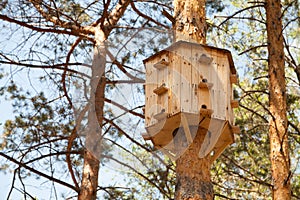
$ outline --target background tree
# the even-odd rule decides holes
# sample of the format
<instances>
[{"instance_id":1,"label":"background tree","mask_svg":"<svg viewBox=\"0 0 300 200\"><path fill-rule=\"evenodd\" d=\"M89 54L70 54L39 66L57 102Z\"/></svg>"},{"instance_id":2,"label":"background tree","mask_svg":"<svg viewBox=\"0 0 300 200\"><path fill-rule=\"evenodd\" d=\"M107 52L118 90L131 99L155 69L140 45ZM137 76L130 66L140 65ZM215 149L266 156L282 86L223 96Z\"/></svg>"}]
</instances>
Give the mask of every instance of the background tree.
<instances>
[{"instance_id":1,"label":"background tree","mask_svg":"<svg viewBox=\"0 0 300 200\"><path fill-rule=\"evenodd\" d=\"M233 1L233 5L237 9L228 16L217 16L216 21L220 21L219 29L228 33L225 38L219 37L220 33L216 33L214 41L232 46L230 47L240 54L235 57L235 62L238 67L244 65L247 67L239 69L240 81L239 87L237 88L236 95L240 97L240 108L237 113L237 123L241 125L242 135L236 137L236 143L227 150L215 165L213 178L216 184L215 190L220 198L247 199L273 199L271 194L273 187L269 154L270 150L268 133L270 113L269 106L269 92L267 56L267 38L265 8L265 4L261 2L251 2L241 5L239 1ZM288 128L291 162L291 173L292 195L292 199L299 199L299 179L297 173L297 168L299 168L299 131L299 118L294 114L299 112L299 82L295 69L297 69L297 57L299 50L297 35L299 36L299 31L295 31L295 27L299 27L299 4L295 1L282 1L282 11L283 30L285 49L289 53L285 55L286 65L287 101ZM294 64L290 65L292 59ZM223 17L226 17L225 22Z\"/></svg>"},{"instance_id":2,"label":"background tree","mask_svg":"<svg viewBox=\"0 0 300 200\"><path fill-rule=\"evenodd\" d=\"M4 128L4 137L1 147L1 156L15 164L14 173L23 186L21 192L25 198L36 196L29 193L25 181L26 174L36 174L38 178L44 178L52 183L55 197L59 198L56 189L57 185L67 186L71 192L64 192L65 198L72 194L80 199L96 199L98 189L106 192L110 199L114 197L114 187L102 186L98 185L99 160L103 163L116 162L142 177L161 193L155 196L170 198L171 190L167 184L160 184L160 178L150 179L143 174L146 169L156 172L155 165L149 166L150 163L134 154L133 148L138 148L148 152L152 151L146 145L136 141L135 134L130 128L140 129L138 125L141 121L128 116L126 120L131 122L131 126L124 126L128 122L119 123L122 116L129 113L133 116L143 118L142 111L142 101L139 96L134 96L134 102L129 105L117 103L114 95L104 95L121 88L117 85L121 83L132 84L134 89L133 93L142 93L142 86L135 85L143 83L143 68L139 66L130 67L132 60L138 63L141 59L131 55L147 55L155 51L155 42L159 36L152 35L169 27L163 22L156 21L155 13L160 6L169 9L160 2L147 3L147 10L141 13L140 8L145 7L145 3L140 3L129 1L28 1L10 2L4 1L2 5L0 18L4 27L8 27L1 32L9 42L5 41L1 54L1 63L6 66L11 66L13 70L28 70L29 84L34 83L28 92L23 90L18 79L15 72L10 74L11 81L4 86L1 90L6 96L14 101L16 119L6 121ZM111 145L131 156L130 164L113 155ZM153 162L158 166L162 174L164 170L170 171L171 164L166 163L163 159L157 156ZM149 51L145 51L146 45L141 42L146 31L149 35L145 41L151 42ZM41 86L37 86L34 77L33 70L40 80ZM8 197L14 192L16 176L15 176ZM136 187L120 187L127 193ZM137 162L141 165L138 167L130 166ZM128 146L128 140L134 143ZM121 142L126 137L127 142ZM15 45L12 41L19 41ZM9 166L4 162L4 167ZM60 178L63 173L65 178ZM127 9L128 15L124 14Z\"/></svg>"},{"instance_id":3,"label":"background tree","mask_svg":"<svg viewBox=\"0 0 300 200\"><path fill-rule=\"evenodd\" d=\"M288 124L287 117L287 99L285 79L284 49L284 44L283 39L281 15L282 17L281 6L281 2L271 0L266 2L266 24L268 40L268 59L269 95L270 113L271 117L270 122L269 136L270 140L270 153L272 168L272 175L273 181L272 185L273 195L273 199L291 199L290 180L291 176L290 167L290 160L288 138L288 132L287 128Z\"/></svg>"}]
</instances>

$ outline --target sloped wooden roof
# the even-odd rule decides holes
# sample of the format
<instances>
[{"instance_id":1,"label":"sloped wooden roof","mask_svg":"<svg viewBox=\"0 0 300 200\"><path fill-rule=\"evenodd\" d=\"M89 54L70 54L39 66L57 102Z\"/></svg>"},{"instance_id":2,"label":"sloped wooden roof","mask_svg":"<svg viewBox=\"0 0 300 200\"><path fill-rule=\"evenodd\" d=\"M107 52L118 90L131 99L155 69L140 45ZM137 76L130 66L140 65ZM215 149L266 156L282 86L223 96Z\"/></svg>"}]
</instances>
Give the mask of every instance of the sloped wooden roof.
<instances>
[{"instance_id":1,"label":"sloped wooden roof","mask_svg":"<svg viewBox=\"0 0 300 200\"><path fill-rule=\"evenodd\" d=\"M208 51L211 50L216 50L216 51L224 54L227 55L230 66L230 69L232 74L236 74L237 72L235 68L231 52L229 50L218 48L216 47L199 44L185 41L177 41L170 46L165 49L158 52L148 58L143 61L144 63L144 64L153 59L168 52L176 51L176 49L177 49L184 46L186 47L187 45L191 47L192 48L203 48Z\"/></svg>"}]
</instances>

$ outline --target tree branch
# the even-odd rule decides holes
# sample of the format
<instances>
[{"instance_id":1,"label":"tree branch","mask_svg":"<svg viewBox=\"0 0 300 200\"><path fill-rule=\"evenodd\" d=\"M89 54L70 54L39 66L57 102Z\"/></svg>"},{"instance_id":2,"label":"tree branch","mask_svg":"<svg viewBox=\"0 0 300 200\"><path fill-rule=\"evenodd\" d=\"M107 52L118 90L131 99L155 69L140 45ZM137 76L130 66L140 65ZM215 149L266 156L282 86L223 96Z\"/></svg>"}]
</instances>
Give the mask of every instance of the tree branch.
<instances>
[{"instance_id":1,"label":"tree branch","mask_svg":"<svg viewBox=\"0 0 300 200\"><path fill-rule=\"evenodd\" d=\"M140 176L142 177L155 187L163 194L167 196L170 200L170 198L169 194L165 193L167 192L165 191L159 186L155 183L142 173L136 170L136 169L129 165L114 158L114 157L106 155L101 155L105 158L111 159L112 160L128 168L136 173Z\"/></svg>"},{"instance_id":2,"label":"tree branch","mask_svg":"<svg viewBox=\"0 0 300 200\"><path fill-rule=\"evenodd\" d=\"M72 32L77 33L79 36L79 33L82 33L86 35L94 35L95 32L94 27L89 26L83 27L82 27L79 25L74 24L76 23L63 21L57 17L54 16L48 12L46 13L41 6L41 5L39 0L29 0L34 6L44 19L48 21L53 23L55 25L65 29L70 29L71 31Z\"/></svg>"},{"instance_id":3,"label":"tree branch","mask_svg":"<svg viewBox=\"0 0 300 200\"><path fill-rule=\"evenodd\" d=\"M267 47L267 45L261 44L263 45L259 45L257 46L251 47L248 49L238 54L239 56L246 53L250 51L257 50L255 49Z\"/></svg>"},{"instance_id":4,"label":"tree branch","mask_svg":"<svg viewBox=\"0 0 300 200\"><path fill-rule=\"evenodd\" d=\"M65 63L50 65L38 65L23 63L18 62L14 61L1 61L0 59L0 64L14 65L18 66L22 66L30 68L50 69L64 70L66 69L62 67L65 66ZM65 71L72 73L80 75L87 78L89 78L91 77L86 74L72 69L68 69ZM85 66L85 64L81 63L70 63L67 65L72 66L76 66L80 65Z\"/></svg>"},{"instance_id":5,"label":"tree branch","mask_svg":"<svg viewBox=\"0 0 300 200\"><path fill-rule=\"evenodd\" d=\"M55 178L41 172L31 167L30 167L23 163L18 161L15 159L7 155L2 152L0 152L0 156L1 156L14 163L38 175L47 179L55 182L62 185L67 187L77 192L79 192L75 186L74 188L74 186Z\"/></svg>"},{"instance_id":6,"label":"tree branch","mask_svg":"<svg viewBox=\"0 0 300 200\"><path fill-rule=\"evenodd\" d=\"M0 19L4 21L5 21L19 25L23 27L25 27L38 32L51 33L65 34L70 35L78 36L82 34L75 34L75 33L70 31L57 29L43 28L36 27L31 25L26 22L19 21L11 18L5 15L0 14ZM82 36L84 36L83 34Z\"/></svg>"},{"instance_id":7,"label":"tree branch","mask_svg":"<svg viewBox=\"0 0 300 200\"><path fill-rule=\"evenodd\" d=\"M73 52L77 45L81 42L82 38L80 36L72 45L67 55L66 59L66 63L64 67L64 71L62 75L62 80L61 80L62 82L64 94L67 99L68 103L69 103L70 107L73 107L73 104L71 99L69 95L68 94L66 84L66 74L68 69L68 65L70 60L70 58Z\"/></svg>"},{"instance_id":8,"label":"tree branch","mask_svg":"<svg viewBox=\"0 0 300 200\"><path fill-rule=\"evenodd\" d=\"M134 110L138 108L142 108L144 106L139 106L135 108L130 110L120 104L119 104L116 102L110 99L105 98L105 102L109 103L120 108L121 109L131 114L139 117L143 119L144 119L144 115L134 111Z\"/></svg>"},{"instance_id":9,"label":"tree branch","mask_svg":"<svg viewBox=\"0 0 300 200\"><path fill-rule=\"evenodd\" d=\"M116 6L113 10L108 16L107 18L108 24L104 24L104 31L106 36L108 36L114 27L118 22L125 12L127 8L131 1L132 0L119 0L118 4Z\"/></svg>"},{"instance_id":10,"label":"tree branch","mask_svg":"<svg viewBox=\"0 0 300 200\"><path fill-rule=\"evenodd\" d=\"M72 149L73 142L76 138L78 136L77 133L78 126L80 126L80 124L84 116L88 110L89 106L89 104L87 104L84 109L80 112L78 117L76 119L76 123L74 128L71 133L71 134L68 139L67 152L71 152L71 147ZM68 168L69 171L72 179L75 185L76 189L80 189L74 173L72 166L71 158L71 154L70 153L66 153L66 160Z\"/></svg>"},{"instance_id":11,"label":"tree branch","mask_svg":"<svg viewBox=\"0 0 300 200\"><path fill-rule=\"evenodd\" d=\"M159 22L148 16L144 14L136 8L135 4L132 2L130 4L132 8L137 14L146 19L154 23L159 26L163 27L167 29L171 28L170 27Z\"/></svg>"},{"instance_id":12,"label":"tree branch","mask_svg":"<svg viewBox=\"0 0 300 200\"><path fill-rule=\"evenodd\" d=\"M255 5L248 7L247 7L236 12L230 16L228 16L226 20L225 20L221 23L218 25L221 26L231 19L232 18L238 14L239 14L247 10L259 7L264 7L264 5L260 4L259 5Z\"/></svg>"},{"instance_id":13,"label":"tree branch","mask_svg":"<svg viewBox=\"0 0 300 200\"><path fill-rule=\"evenodd\" d=\"M109 123L114 127L128 139L133 143L145 150L145 151L150 153L158 159L163 165L168 166L166 162L159 157L156 153L147 148L143 145L137 141L135 140L131 137L121 128L111 120L110 120L106 118L104 118L105 121ZM174 169L170 169L173 171L174 171Z\"/></svg>"}]
</instances>

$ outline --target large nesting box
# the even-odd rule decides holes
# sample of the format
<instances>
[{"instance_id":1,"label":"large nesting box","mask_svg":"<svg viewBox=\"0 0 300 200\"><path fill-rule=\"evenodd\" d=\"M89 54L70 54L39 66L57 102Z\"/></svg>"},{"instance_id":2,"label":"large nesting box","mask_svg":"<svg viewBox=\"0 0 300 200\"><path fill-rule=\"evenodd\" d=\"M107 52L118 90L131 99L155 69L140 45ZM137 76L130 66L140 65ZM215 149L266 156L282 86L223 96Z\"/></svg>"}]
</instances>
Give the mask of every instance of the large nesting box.
<instances>
[{"instance_id":1,"label":"large nesting box","mask_svg":"<svg viewBox=\"0 0 300 200\"><path fill-rule=\"evenodd\" d=\"M237 83L237 76L230 51L213 47L183 41L179 41L167 48L144 60L146 71L146 80L145 91L146 95L145 116L145 121L147 133L143 134L144 139L150 139L156 148L166 151L174 155L175 149L173 142L174 132L181 128L188 142L191 143L195 134L195 127L200 127L208 130L207 135L202 145L199 155L203 157L210 153L214 160L224 150L227 145L234 142L233 134L238 131L237 127L233 126L234 121L233 108L238 107L238 101L233 98L233 93L232 84Z\"/></svg>"}]
</instances>

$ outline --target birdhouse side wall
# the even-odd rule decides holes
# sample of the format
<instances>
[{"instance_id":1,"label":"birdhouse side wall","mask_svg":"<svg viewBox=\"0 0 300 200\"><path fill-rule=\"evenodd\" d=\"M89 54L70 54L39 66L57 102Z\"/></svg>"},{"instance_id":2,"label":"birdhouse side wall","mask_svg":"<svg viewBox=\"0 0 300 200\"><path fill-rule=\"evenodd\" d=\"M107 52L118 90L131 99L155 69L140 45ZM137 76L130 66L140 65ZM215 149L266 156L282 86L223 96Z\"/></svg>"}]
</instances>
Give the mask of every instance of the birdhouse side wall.
<instances>
[{"instance_id":1,"label":"birdhouse side wall","mask_svg":"<svg viewBox=\"0 0 300 200\"><path fill-rule=\"evenodd\" d=\"M209 48L197 47L193 45L183 45L169 51L165 51L153 57L145 63L146 71L146 83L145 87L146 93L145 119L146 127L156 124L158 121L157 115L162 114L166 114L163 116L171 116L181 112L199 114L201 108L213 109L213 113L212 117L217 119L228 120L232 125L233 121L233 113L231 103L233 99L231 78L230 62L228 57L228 53L219 50L215 48ZM165 65L160 63L168 63Z\"/></svg>"}]
</instances>

